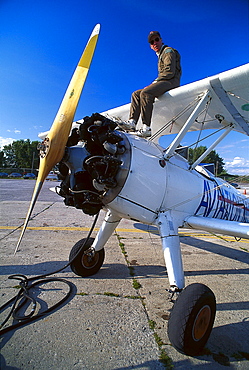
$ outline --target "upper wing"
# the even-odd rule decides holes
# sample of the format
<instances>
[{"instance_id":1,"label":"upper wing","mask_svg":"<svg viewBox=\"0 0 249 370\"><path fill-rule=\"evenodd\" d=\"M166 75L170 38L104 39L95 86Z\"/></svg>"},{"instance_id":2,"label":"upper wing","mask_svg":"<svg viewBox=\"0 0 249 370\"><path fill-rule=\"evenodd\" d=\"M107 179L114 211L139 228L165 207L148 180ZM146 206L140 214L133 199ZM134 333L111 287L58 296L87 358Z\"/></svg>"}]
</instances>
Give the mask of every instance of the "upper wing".
<instances>
[{"instance_id":1,"label":"upper wing","mask_svg":"<svg viewBox=\"0 0 249 370\"><path fill-rule=\"evenodd\" d=\"M219 129L231 122L234 126L234 130L249 135L249 63L237 68L232 69L214 76L172 89L155 100L152 121L152 133L155 134L160 128L160 135L165 135L179 132L189 116L204 94L208 91L210 99L205 110L194 123L189 131L193 131L203 129ZM101 113L112 118L123 120L128 120L130 103Z\"/></svg>"},{"instance_id":2,"label":"upper wing","mask_svg":"<svg viewBox=\"0 0 249 370\"><path fill-rule=\"evenodd\" d=\"M222 128L231 123L234 125L234 130L249 135L249 63L244 65L198 81L170 90L155 100L152 119L152 135L160 131L160 135L175 134L181 130L190 115L204 94L208 91L210 98L206 107L192 125L188 131L197 131L201 129L217 129ZM111 119L124 121L128 119L129 115L130 104L126 104L101 113ZM45 133L39 135L39 137L44 138ZM77 126L75 121L73 127ZM78 123L83 122L80 119ZM140 121L138 126L142 123Z\"/></svg>"}]
</instances>

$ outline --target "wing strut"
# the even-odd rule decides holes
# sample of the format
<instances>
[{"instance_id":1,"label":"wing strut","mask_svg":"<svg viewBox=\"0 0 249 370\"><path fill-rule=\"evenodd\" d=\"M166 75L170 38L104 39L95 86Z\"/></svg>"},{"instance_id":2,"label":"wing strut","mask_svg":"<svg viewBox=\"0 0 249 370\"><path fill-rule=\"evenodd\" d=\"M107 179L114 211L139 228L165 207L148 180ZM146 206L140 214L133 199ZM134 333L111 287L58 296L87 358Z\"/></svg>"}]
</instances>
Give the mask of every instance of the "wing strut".
<instances>
[{"instance_id":1,"label":"wing strut","mask_svg":"<svg viewBox=\"0 0 249 370\"><path fill-rule=\"evenodd\" d=\"M232 103L227 93L223 88L219 78L218 77L211 80L210 79L210 84L215 93L218 97L223 105L233 118L247 135L249 135L249 128L247 123L244 119L240 114L236 108Z\"/></svg>"},{"instance_id":2,"label":"wing strut","mask_svg":"<svg viewBox=\"0 0 249 370\"><path fill-rule=\"evenodd\" d=\"M205 105L210 98L210 93L208 89L201 98L199 102L193 111L180 131L167 150L166 150L164 155L164 159L168 159L171 157L185 135L194 122Z\"/></svg>"},{"instance_id":3,"label":"wing strut","mask_svg":"<svg viewBox=\"0 0 249 370\"><path fill-rule=\"evenodd\" d=\"M217 145L232 131L234 127L233 124L230 124L229 126L215 142L209 146L203 154L190 166L190 170L196 169L195 168L196 166L204 160L204 159L213 149Z\"/></svg>"}]
</instances>

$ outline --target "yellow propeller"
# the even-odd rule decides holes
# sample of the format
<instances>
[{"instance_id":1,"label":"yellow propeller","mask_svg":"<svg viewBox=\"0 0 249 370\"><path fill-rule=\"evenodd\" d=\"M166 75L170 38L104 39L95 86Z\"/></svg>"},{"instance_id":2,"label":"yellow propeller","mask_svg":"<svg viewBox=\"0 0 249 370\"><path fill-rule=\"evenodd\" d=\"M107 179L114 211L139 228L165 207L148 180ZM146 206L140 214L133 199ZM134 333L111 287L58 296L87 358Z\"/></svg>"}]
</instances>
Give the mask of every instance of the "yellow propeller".
<instances>
[{"instance_id":1,"label":"yellow propeller","mask_svg":"<svg viewBox=\"0 0 249 370\"><path fill-rule=\"evenodd\" d=\"M56 116L48 134L41 145L40 156L40 162L39 171L33 194L22 231L14 253L16 253L18 249L25 231L38 196L42 187L44 181L54 165L60 161L63 157L66 145L71 128L75 113L80 97L89 69L97 42L100 29L100 25L98 23L93 30L83 53L73 75Z\"/></svg>"}]
</instances>

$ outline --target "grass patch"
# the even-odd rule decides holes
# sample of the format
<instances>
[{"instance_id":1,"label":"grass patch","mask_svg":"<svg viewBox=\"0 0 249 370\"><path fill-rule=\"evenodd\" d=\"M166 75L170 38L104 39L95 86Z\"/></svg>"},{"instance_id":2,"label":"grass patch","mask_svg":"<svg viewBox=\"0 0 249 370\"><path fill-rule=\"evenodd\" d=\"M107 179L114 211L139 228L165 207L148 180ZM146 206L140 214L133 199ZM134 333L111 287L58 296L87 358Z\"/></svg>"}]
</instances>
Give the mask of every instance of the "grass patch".
<instances>
[{"instance_id":1,"label":"grass patch","mask_svg":"<svg viewBox=\"0 0 249 370\"><path fill-rule=\"evenodd\" d=\"M137 280L133 278L133 284L132 284L134 289L138 290L139 289L143 286L137 281Z\"/></svg>"},{"instance_id":2,"label":"grass patch","mask_svg":"<svg viewBox=\"0 0 249 370\"><path fill-rule=\"evenodd\" d=\"M104 292L104 295L112 297L122 297L118 294L109 292Z\"/></svg>"},{"instance_id":3,"label":"grass patch","mask_svg":"<svg viewBox=\"0 0 249 370\"><path fill-rule=\"evenodd\" d=\"M139 296L133 296L135 295L131 296L128 295L124 296L124 298L133 299L141 299L141 297ZM143 297L142 299L144 299Z\"/></svg>"},{"instance_id":4,"label":"grass patch","mask_svg":"<svg viewBox=\"0 0 249 370\"><path fill-rule=\"evenodd\" d=\"M128 255L126 251L125 252L124 244L123 243L119 243L119 245L121 249L121 251L126 259L127 259Z\"/></svg>"},{"instance_id":5,"label":"grass patch","mask_svg":"<svg viewBox=\"0 0 249 370\"><path fill-rule=\"evenodd\" d=\"M241 247L238 247L242 250L247 252L249 251L245 248Z\"/></svg>"},{"instance_id":6,"label":"grass patch","mask_svg":"<svg viewBox=\"0 0 249 370\"><path fill-rule=\"evenodd\" d=\"M164 367L169 370L174 368L173 362L172 360L167 354L165 350L161 349L160 352L161 352L159 358L159 360L162 364L163 362Z\"/></svg>"},{"instance_id":7,"label":"grass patch","mask_svg":"<svg viewBox=\"0 0 249 370\"><path fill-rule=\"evenodd\" d=\"M146 298L139 295L125 295L123 296L119 294L111 292L103 292L105 293L95 292L97 293L93 293L93 295L99 295L113 297L123 298L130 299L138 299L142 301ZM81 292L75 294L81 296L85 296L89 295L89 293Z\"/></svg>"},{"instance_id":8,"label":"grass patch","mask_svg":"<svg viewBox=\"0 0 249 370\"><path fill-rule=\"evenodd\" d=\"M149 322L149 326L151 330L154 330L156 326L156 322L152 320L149 319L148 322Z\"/></svg>"},{"instance_id":9,"label":"grass patch","mask_svg":"<svg viewBox=\"0 0 249 370\"><path fill-rule=\"evenodd\" d=\"M167 353L162 347L165 344L158 334L154 331L154 337L157 344L159 348L160 353L159 357L159 361L163 364L165 368L169 370L174 368L172 367L174 367L172 359L169 357ZM149 324L151 329L154 330L156 324L153 320L149 320Z\"/></svg>"},{"instance_id":10,"label":"grass patch","mask_svg":"<svg viewBox=\"0 0 249 370\"><path fill-rule=\"evenodd\" d=\"M122 238L116 233L115 234L119 242L119 244L121 251L125 258L125 260L127 264L129 271L130 276L133 277L135 276L135 270L133 266L130 263L128 259L128 255L125 249L125 244L122 242L121 241ZM133 278L133 284L132 282L133 288L137 290L141 288L142 286L137 280Z\"/></svg>"},{"instance_id":11,"label":"grass patch","mask_svg":"<svg viewBox=\"0 0 249 370\"><path fill-rule=\"evenodd\" d=\"M213 354L212 356L214 360L215 361L221 365L224 366L230 366L230 364L229 357L220 352L217 354Z\"/></svg>"},{"instance_id":12,"label":"grass patch","mask_svg":"<svg viewBox=\"0 0 249 370\"><path fill-rule=\"evenodd\" d=\"M160 348L165 344L160 337L156 332L154 332L154 336L157 344L159 347Z\"/></svg>"}]
</instances>

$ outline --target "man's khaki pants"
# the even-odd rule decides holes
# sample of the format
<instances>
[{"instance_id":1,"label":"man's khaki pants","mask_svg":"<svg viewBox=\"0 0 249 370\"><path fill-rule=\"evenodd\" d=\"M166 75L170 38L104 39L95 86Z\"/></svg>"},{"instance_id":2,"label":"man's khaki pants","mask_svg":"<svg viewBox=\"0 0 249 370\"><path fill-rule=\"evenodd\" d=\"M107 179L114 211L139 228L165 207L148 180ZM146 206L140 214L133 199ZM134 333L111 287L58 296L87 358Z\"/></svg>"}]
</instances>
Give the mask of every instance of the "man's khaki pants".
<instances>
[{"instance_id":1,"label":"man's khaki pants","mask_svg":"<svg viewBox=\"0 0 249 370\"><path fill-rule=\"evenodd\" d=\"M150 127L153 108L153 104L156 97L158 97L163 94L167 91L174 88L179 86L179 82L174 79L169 80L161 81L151 84L143 89L140 89L133 92L132 95L130 110L130 114L129 119L133 119L136 123L138 120L141 113L142 123Z\"/></svg>"}]
</instances>

